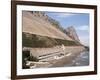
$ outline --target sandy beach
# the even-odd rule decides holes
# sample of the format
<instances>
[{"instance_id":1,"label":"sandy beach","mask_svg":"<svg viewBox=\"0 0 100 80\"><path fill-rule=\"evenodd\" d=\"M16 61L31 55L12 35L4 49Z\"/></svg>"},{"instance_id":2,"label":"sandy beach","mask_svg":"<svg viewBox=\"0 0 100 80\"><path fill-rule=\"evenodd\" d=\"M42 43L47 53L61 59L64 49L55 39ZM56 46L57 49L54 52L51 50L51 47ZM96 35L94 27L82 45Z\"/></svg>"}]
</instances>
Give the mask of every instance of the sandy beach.
<instances>
[{"instance_id":1,"label":"sandy beach","mask_svg":"<svg viewBox=\"0 0 100 80\"><path fill-rule=\"evenodd\" d=\"M51 54L53 53L49 54L52 55L49 59L49 57L45 59L44 58L42 59L43 61L40 60L40 61L36 63L32 63L36 65L35 69L36 68L40 68L49 67L65 67L63 66L69 64L74 63L72 61L79 55L81 55L79 54L85 50L86 49L82 46L71 46L69 47L65 47L65 51L64 49L65 54L56 59L57 58L53 58L59 54L63 53L64 52L60 49L56 48L42 48L38 49L40 48L36 49L30 49L34 52L36 53L32 55L40 56L39 55L41 54L42 56L42 52L45 52L45 56L47 51L49 52L52 51L56 51L60 50L61 51L55 54ZM44 53L43 54L44 56Z\"/></svg>"},{"instance_id":2,"label":"sandy beach","mask_svg":"<svg viewBox=\"0 0 100 80\"><path fill-rule=\"evenodd\" d=\"M65 65L65 64L68 65L66 64L71 64L74 59L79 55L80 55L81 52L78 52L74 53L69 53L68 57L67 55L60 59L56 60L53 60L49 62L52 64L50 67L61 67Z\"/></svg>"}]
</instances>

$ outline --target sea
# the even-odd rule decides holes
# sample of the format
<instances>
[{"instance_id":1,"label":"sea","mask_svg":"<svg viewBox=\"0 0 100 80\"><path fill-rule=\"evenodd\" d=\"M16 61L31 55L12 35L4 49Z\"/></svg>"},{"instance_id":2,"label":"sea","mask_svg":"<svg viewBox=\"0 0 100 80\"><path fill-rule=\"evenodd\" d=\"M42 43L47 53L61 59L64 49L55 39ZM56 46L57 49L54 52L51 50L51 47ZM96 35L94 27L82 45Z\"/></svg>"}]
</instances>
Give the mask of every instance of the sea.
<instances>
[{"instance_id":1,"label":"sea","mask_svg":"<svg viewBox=\"0 0 100 80\"><path fill-rule=\"evenodd\" d=\"M71 66L69 67L74 66L88 66L89 64L89 51L83 51L85 52L81 52L80 55L78 55L75 59L74 58L70 64L65 64L64 67L68 67Z\"/></svg>"}]
</instances>

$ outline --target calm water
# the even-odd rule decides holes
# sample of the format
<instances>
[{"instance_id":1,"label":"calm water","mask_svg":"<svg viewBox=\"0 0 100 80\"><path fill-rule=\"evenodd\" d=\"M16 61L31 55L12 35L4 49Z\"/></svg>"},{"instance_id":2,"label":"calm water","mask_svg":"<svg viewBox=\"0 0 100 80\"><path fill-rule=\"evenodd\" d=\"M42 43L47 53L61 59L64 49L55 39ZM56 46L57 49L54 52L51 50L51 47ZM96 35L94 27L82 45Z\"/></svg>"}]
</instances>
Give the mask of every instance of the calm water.
<instances>
[{"instance_id":1,"label":"calm water","mask_svg":"<svg viewBox=\"0 0 100 80\"><path fill-rule=\"evenodd\" d=\"M64 65L67 66L85 66L89 65L89 51L85 51L81 53L79 54L81 55L79 55L73 60L71 64Z\"/></svg>"}]
</instances>

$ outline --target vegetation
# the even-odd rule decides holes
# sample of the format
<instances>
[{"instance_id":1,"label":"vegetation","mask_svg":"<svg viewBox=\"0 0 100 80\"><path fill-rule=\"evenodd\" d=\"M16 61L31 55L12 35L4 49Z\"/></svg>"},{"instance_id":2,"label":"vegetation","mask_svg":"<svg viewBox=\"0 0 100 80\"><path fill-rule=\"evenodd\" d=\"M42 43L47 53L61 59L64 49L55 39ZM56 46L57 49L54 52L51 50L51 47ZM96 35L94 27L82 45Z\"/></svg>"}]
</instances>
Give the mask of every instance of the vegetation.
<instances>
[{"instance_id":1,"label":"vegetation","mask_svg":"<svg viewBox=\"0 0 100 80\"><path fill-rule=\"evenodd\" d=\"M38 62L40 60L34 56L29 56L28 59L28 61L33 61Z\"/></svg>"},{"instance_id":2,"label":"vegetation","mask_svg":"<svg viewBox=\"0 0 100 80\"><path fill-rule=\"evenodd\" d=\"M52 47L57 45L61 45L64 44L66 46L73 46L80 45L74 41L65 40L54 38L52 38L44 36L37 35L27 33L23 33L22 36L22 45L25 47L41 47L39 48L44 47ZM26 35L28 34L29 36Z\"/></svg>"},{"instance_id":3,"label":"vegetation","mask_svg":"<svg viewBox=\"0 0 100 80\"><path fill-rule=\"evenodd\" d=\"M22 58L22 68L25 69L29 69L29 66L26 65L27 58L30 56L30 52L28 51L23 51Z\"/></svg>"},{"instance_id":4,"label":"vegetation","mask_svg":"<svg viewBox=\"0 0 100 80\"><path fill-rule=\"evenodd\" d=\"M22 68L25 69L29 69L30 67L31 66L25 64L27 64L27 61L33 61L38 62L40 60L34 56L30 56L30 51L23 51L22 58Z\"/></svg>"}]
</instances>

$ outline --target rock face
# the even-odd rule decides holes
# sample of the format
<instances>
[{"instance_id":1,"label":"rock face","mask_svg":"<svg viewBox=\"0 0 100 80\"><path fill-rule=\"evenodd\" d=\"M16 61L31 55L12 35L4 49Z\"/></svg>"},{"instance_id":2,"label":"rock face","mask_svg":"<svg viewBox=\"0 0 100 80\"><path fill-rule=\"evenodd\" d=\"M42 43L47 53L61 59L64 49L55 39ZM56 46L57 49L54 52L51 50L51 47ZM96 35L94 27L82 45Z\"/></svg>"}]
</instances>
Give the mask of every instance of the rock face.
<instances>
[{"instance_id":1,"label":"rock face","mask_svg":"<svg viewBox=\"0 0 100 80\"><path fill-rule=\"evenodd\" d=\"M30 11L31 15L32 13L34 17L37 17L42 19L52 24L60 24L58 22L47 15L46 16L45 12L35 11ZM28 12L29 12L29 11L28 10Z\"/></svg>"},{"instance_id":2,"label":"rock face","mask_svg":"<svg viewBox=\"0 0 100 80\"><path fill-rule=\"evenodd\" d=\"M76 32L76 31L72 25L70 28L69 26L66 30L67 35L73 39L74 40L78 42L80 42L79 38Z\"/></svg>"},{"instance_id":3,"label":"rock face","mask_svg":"<svg viewBox=\"0 0 100 80\"><path fill-rule=\"evenodd\" d=\"M58 22L52 19L43 12L41 12L33 11L35 12L31 11L23 11L22 14L22 24L23 28L22 31L26 33L34 34L38 35L45 36L53 38L57 38L60 39L73 41L73 39L72 39L67 35L59 29L54 26L56 25L52 23L54 22L54 23Z\"/></svg>"}]
</instances>

